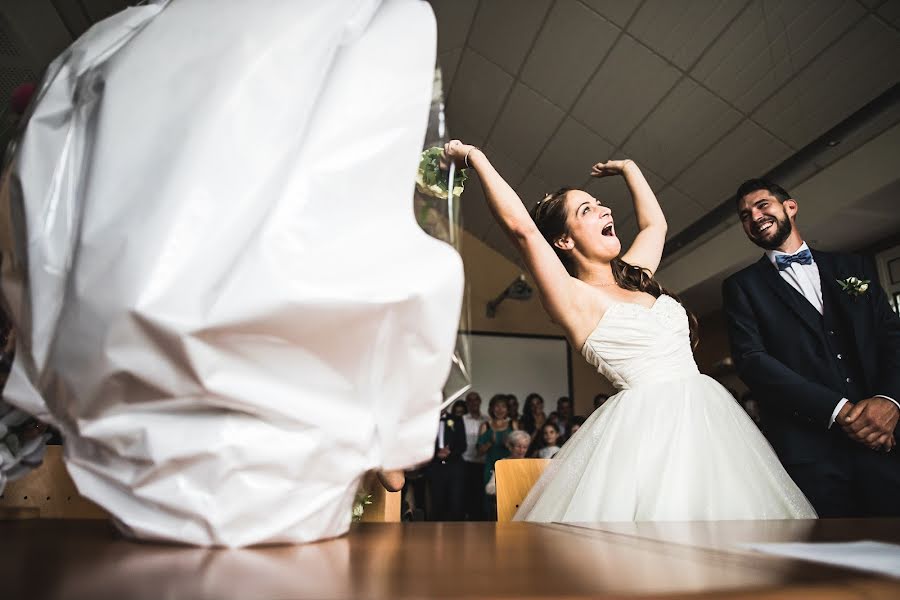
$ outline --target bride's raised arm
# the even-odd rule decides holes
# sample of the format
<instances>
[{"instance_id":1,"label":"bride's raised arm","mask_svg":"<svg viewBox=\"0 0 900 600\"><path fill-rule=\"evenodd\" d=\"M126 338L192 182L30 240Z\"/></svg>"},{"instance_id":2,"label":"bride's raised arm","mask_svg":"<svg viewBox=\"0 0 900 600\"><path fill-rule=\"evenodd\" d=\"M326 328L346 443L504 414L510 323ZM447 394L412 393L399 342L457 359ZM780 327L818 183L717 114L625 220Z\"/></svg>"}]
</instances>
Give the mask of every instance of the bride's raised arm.
<instances>
[{"instance_id":1,"label":"bride's raised arm","mask_svg":"<svg viewBox=\"0 0 900 600\"><path fill-rule=\"evenodd\" d=\"M545 308L553 319L561 324L572 311L573 288L572 279L550 245L541 234L518 195L499 174L482 151L474 146L464 144L456 139L445 145L444 154L447 159L452 160L460 167L473 167L477 173L484 189L488 205L495 218L510 238L522 256L539 289Z\"/></svg>"},{"instance_id":2,"label":"bride's raised arm","mask_svg":"<svg viewBox=\"0 0 900 600\"><path fill-rule=\"evenodd\" d=\"M667 223L656 197L636 163L630 160L597 163L592 170L592 177L602 177L622 173L632 196L639 231L632 245L622 256L622 260L632 265L641 267L654 274L660 262L667 232Z\"/></svg>"}]
</instances>

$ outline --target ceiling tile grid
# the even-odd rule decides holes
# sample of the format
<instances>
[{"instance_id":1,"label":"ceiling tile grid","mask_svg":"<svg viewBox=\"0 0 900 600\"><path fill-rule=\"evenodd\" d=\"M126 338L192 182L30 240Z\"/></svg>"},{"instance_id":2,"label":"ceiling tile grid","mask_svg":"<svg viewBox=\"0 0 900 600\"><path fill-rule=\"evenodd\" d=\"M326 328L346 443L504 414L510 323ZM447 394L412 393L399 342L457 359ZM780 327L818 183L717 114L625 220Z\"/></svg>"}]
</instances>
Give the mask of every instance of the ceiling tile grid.
<instances>
[{"instance_id":1,"label":"ceiling tile grid","mask_svg":"<svg viewBox=\"0 0 900 600\"><path fill-rule=\"evenodd\" d=\"M623 148L640 164L644 164L667 179L675 177L696 158L738 124L743 116L726 102L691 79L683 78L658 106L643 122L626 142Z\"/></svg>"},{"instance_id":2,"label":"ceiling tile grid","mask_svg":"<svg viewBox=\"0 0 900 600\"><path fill-rule=\"evenodd\" d=\"M861 18L867 11L858 3L841 0L827 0L779 2L775 3L768 0L756 0L738 17L691 71L691 75L746 114L751 112L793 77Z\"/></svg>"},{"instance_id":3,"label":"ceiling tile grid","mask_svg":"<svg viewBox=\"0 0 900 600\"><path fill-rule=\"evenodd\" d=\"M814 61L754 112L753 119L769 130L778 132L781 138L796 148L801 148L897 82L900 71L897 58L900 54L900 33L873 16L866 16L860 23L819 55Z\"/></svg>"},{"instance_id":4,"label":"ceiling tile grid","mask_svg":"<svg viewBox=\"0 0 900 600\"><path fill-rule=\"evenodd\" d=\"M522 81L559 106L567 108L572 105L620 33L619 29L598 14L575 0L557 0L550 12L522 71Z\"/></svg>"},{"instance_id":5,"label":"ceiling tile grid","mask_svg":"<svg viewBox=\"0 0 900 600\"><path fill-rule=\"evenodd\" d=\"M627 29L630 33L661 55L666 57L681 69L689 69L705 50L746 5L748 0L701 0L683 1L661 0L646 0Z\"/></svg>"},{"instance_id":6,"label":"ceiling tile grid","mask_svg":"<svg viewBox=\"0 0 900 600\"><path fill-rule=\"evenodd\" d=\"M661 100L682 75L675 67L628 35L622 35L605 61L589 83L572 111L572 115L614 144L621 144L640 122Z\"/></svg>"},{"instance_id":7,"label":"ceiling tile grid","mask_svg":"<svg viewBox=\"0 0 900 600\"><path fill-rule=\"evenodd\" d=\"M534 169L545 181L558 182L557 187L580 187L589 179L593 164L608 160L613 150L613 146L573 119L568 117L551 139L535 165ZM572 160L577 157L582 160Z\"/></svg>"},{"instance_id":8,"label":"ceiling tile grid","mask_svg":"<svg viewBox=\"0 0 900 600\"><path fill-rule=\"evenodd\" d=\"M669 239L704 215L707 209L670 184L658 192L658 199L661 207L666 216L668 226L667 239Z\"/></svg>"},{"instance_id":9,"label":"ceiling tile grid","mask_svg":"<svg viewBox=\"0 0 900 600\"><path fill-rule=\"evenodd\" d=\"M791 155L792 150L753 122L746 119L698 159L674 181L674 187L689 195L708 210L712 210L733 193L742 181L765 172L770 165L779 163Z\"/></svg>"},{"instance_id":10,"label":"ceiling tile grid","mask_svg":"<svg viewBox=\"0 0 900 600\"><path fill-rule=\"evenodd\" d=\"M463 53L452 87L449 92L447 102L452 118L449 122L450 127L465 124L464 128L470 131L483 141L492 127L503 105L514 80L513 76L473 51L466 49Z\"/></svg>"},{"instance_id":11,"label":"ceiling tile grid","mask_svg":"<svg viewBox=\"0 0 900 600\"><path fill-rule=\"evenodd\" d=\"M522 165L530 166L535 162L544 146L559 126L565 116L565 112L522 83L517 83L513 89L503 112L498 119L488 141L495 147L503 150Z\"/></svg>"},{"instance_id":12,"label":"ceiling tile grid","mask_svg":"<svg viewBox=\"0 0 900 600\"><path fill-rule=\"evenodd\" d=\"M551 0L530 0L526 2L519 0L488 0L480 4L477 19L473 22L468 43L472 48L510 73L517 73L521 67L545 18L552 3Z\"/></svg>"},{"instance_id":13,"label":"ceiling tile grid","mask_svg":"<svg viewBox=\"0 0 900 600\"><path fill-rule=\"evenodd\" d=\"M462 1L429 0L436 9L439 33L450 39L439 43L441 65L450 71L447 110L451 135L486 147L527 204L561 185L584 185L593 195L606 194L619 217L633 220L628 193L595 181L578 180L594 161L630 156L655 177L652 184L670 216L670 237L724 201L738 182L768 171L899 81L896 56L900 55L899 0L542 0L528 3L509 0ZM472 232L490 230L492 225L466 225Z\"/></svg>"}]
</instances>

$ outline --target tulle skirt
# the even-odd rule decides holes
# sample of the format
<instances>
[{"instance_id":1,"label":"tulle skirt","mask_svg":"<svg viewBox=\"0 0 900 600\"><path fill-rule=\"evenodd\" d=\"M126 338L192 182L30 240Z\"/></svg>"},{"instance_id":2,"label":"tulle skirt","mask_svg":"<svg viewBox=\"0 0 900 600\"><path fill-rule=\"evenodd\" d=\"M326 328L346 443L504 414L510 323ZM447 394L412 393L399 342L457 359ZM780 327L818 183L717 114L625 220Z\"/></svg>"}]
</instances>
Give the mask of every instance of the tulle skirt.
<instances>
[{"instance_id":1,"label":"tulle skirt","mask_svg":"<svg viewBox=\"0 0 900 600\"><path fill-rule=\"evenodd\" d=\"M516 513L514 520L546 522L671 521L817 518L812 506L786 472L768 442L730 393L715 381L703 375L693 375L687 378L621 391L593 413L554 458Z\"/></svg>"}]
</instances>

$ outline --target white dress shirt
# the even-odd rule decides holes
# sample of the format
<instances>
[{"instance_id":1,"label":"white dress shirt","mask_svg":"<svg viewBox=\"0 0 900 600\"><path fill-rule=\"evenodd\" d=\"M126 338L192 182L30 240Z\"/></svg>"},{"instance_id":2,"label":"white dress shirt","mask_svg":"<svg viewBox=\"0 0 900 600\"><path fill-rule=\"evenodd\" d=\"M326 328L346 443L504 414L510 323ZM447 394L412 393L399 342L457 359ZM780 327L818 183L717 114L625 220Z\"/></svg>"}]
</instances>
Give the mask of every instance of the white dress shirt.
<instances>
[{"instance_id":1,"label":"white dress shirt","mask_svg":"<svg viewBox=\"0 0 900 600\"><path fill-rule=\"evenodd\" d=\"M795 262L790 264L787 268L779 271L779 275L808 301L819 313L823 315L823 307L822 290L820 273L814 258L808 266ZM792 255L805 250L809 250L808 246L804 241L794 253L787 253L775 250L766 251L766 256L777 270L776 256L783 255ZM829 421L828 428L832 426L841 409L849 400L843 397L836 406ZM876 396L888 399L900 408L900 404L893 398L877 393Z\"/></svg>"},{"instance_id":2,"label":"white dress shirt","mask_svg":"<svg viewBox=\"0 0 900 600\"><path fill-rule=\"evenodd\" d=\"M467 447L462 456L463 460L467 462L478 463L485 463L485 457L478 454L477 447L477 440L479 436L481 425L487 421L487 417L481 415L475 418L467 414L463 416L463 421L466 433Z\"/></svg>"}]
</instances>

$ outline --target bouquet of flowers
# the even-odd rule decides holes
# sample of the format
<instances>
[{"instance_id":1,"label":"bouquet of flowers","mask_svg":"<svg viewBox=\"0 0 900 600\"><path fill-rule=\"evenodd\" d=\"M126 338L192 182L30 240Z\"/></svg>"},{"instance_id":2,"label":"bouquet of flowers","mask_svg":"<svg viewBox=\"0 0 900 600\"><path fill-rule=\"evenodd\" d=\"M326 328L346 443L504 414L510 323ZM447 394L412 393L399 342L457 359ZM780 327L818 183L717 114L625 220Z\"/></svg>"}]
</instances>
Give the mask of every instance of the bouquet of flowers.
<instances>
[{"instance_id":1,"label":"bouquet of flowers","mask_svg":"<svg viewBox=\"0 0 900 600\"><path fill-rule=\"evenodd\" d=\"M449 185L449 173L441 169L440 160L443 150L440 146L427 149L422 153L422 157L416 177L416 187L418 191L425 195L444 200L448 199ZM458 198L463 191L467 176L465 168L456 171L454 179L453 196Z\"/></svg>"}]
</instances>

